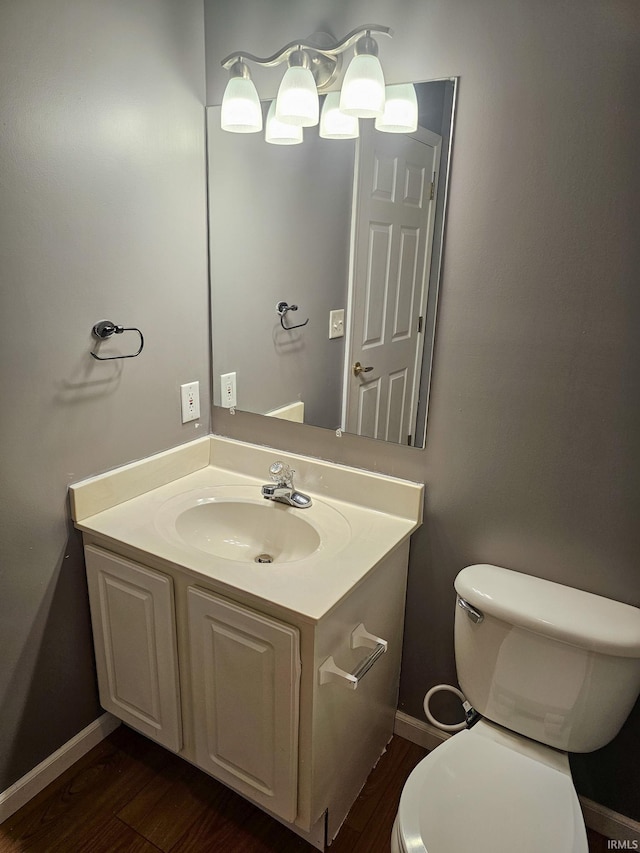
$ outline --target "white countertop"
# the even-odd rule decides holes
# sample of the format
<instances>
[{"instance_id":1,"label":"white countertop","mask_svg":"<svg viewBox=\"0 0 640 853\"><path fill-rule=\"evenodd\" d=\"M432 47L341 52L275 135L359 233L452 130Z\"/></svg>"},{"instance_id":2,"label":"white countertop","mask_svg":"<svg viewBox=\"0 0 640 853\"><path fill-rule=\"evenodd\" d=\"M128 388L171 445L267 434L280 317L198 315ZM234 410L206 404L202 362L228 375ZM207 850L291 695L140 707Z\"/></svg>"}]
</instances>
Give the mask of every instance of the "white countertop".
<instances>
[{"instance_id":1,"label":"white countertop","mask_svg":"<svg viewBox=\"0 0 640 853\"><path fill-rule=\"evenodd\" d=\"M208 464L93 514L83 515L79 494L98 488L102 495L112 488L106 480L121 477L122 468L72 487L72 505L76 526L99 544L117 551L119 542L141 562L148 556L189 573L197 579L212 581L222 589L235 590L293 612L310 621L317 621L358 584L376 564L408 537L421 523L422 485L306 458L277 453L279 457L295 463L299 471L301 460L307 481L296 479L296 487L313 498L314 504L307 509L279 506L279 511L294 513L322 530L328 506L339 513L346 521L341 542L324 544L308 557L300 560L262 564L224 559L182 543L161 522L168 502L179 503L179 497L222 486L255 488L256 499L261 499L261 487L269 477L255 477L213 464ZM210 458L220 458L224 466L226 457L242 451L242 443L212 437ZM326 491L340 492L340 484L347 481L344 492L351 497L361 492L363 504L342 500ZM274 450L246 445L261 461L274 461ZM390 495L402 514L383 509L386 495ZM132 469L148 461L125 467L130 481ZM153 458L167 466L165 453ZM320 488L315 492L305 486L307 482ZM407 500L398 499L406 490ZM322 476L329 468L330 476Z\"/></svg>"}]
</instances>

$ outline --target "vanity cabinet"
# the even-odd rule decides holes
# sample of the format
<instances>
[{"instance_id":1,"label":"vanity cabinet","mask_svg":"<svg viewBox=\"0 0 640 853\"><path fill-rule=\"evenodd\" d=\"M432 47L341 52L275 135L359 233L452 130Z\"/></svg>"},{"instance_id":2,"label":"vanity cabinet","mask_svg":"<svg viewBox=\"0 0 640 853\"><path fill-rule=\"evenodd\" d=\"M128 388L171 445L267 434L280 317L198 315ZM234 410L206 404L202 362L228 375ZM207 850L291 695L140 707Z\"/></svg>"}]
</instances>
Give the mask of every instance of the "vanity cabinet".
<instances>
[{"instance_id":1,"label":"vanity cabinet","mask_svg":"<svg viewBox=\"0 0 640 853\"><path fill-rule=\"evenodd\" d=\"M167 576L89 545L85 552L95 654L101 704L105 709L136 729L174 752L179 752L182 746L182 726L179 694L177 649L173 583Z\"/></svg>"},{"instance_id":2,"label":"vanity cabinet","mask_svg":"<svg viewBox=\"0 0 640 853\"><path fill-rule=\"evenodd\" d=\"M267 811L321 850L335 835L392 734L397 701L408 546L404 544L385 559L321 621L312 622L261 603L233 600L209 581L169 565L143 565L136 559L106 550L105 543L85 535L85 553L101 705L127 724L188 760ZM389 645L356 688L346 677L374 652L375 641L358 639L364 628L387 639Z\"/></svg>"},{"instance_id":3,"label":"vanity cabinet","mask_svg":"<svg viewBox=\"0 0 640 853\"><path fill-rule=\"evenodd\" d=\"M182 657L182 666L188 670L192 719L194 764L290 823L295 820L297 809L297 775L300 667L299 630L194 586L187 587L187 600L189 648ZM182 752L183 739L173 578L101 549L87 545L85 555L101 706L129 725L174 752Z\"/></svg>"},{"instance_id":4,"label":"vanity cabinet","mask_svg":"<svg viewBox=\"0 0 640 853\"><path fill-rule=\"evenodd\" d=\"M419 484L290 454L286 457L313 491L313 505L304 510L264 501L256 472L268 471L274 460L272 449L211 436L70 486L73 521L83 535L101 704L106 710L244 796L321 851L334 838L393 733L398 695L410 533L421 523L424 488ZM229 534L242 549L232 555L227 552ZM276 553L272 564L254 558L263 553ZM278 550L285 541L293 550Z\"/></svg>"},{"instance_id":5,"label":"vanity cabinet","mask_svg":"<svg viewBox=\"0 0 640 853\"><path fill-rule=\"evenodd\" d=\"M200 589L190 587L187 592L188 605L195 753L198 766L288 821L294 822L297 811L297 777L300 668L299 630Z\"/></svg>"}]
</instances>

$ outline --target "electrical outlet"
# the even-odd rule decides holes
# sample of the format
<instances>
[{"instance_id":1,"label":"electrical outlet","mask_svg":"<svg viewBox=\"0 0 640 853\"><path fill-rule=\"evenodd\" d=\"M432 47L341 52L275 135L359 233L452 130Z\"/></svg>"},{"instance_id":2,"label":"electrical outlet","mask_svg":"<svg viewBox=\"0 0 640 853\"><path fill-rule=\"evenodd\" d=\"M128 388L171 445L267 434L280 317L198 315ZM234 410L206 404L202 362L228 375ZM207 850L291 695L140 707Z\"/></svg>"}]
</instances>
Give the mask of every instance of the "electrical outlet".
<instances>
[{"instance_id":1,"label":"electrical outlet","mask_svg":"<svg viewBox=\"0 0 640 853\"><path fill-rule=\"evenodd\" d=\"M329 338L332 339L342 337L344 336L344 309L330 310Z\"/></svg>"},{"instance_id":2,"label":"electrical outlet","mask_svg":"<svg viewBox=\"0 0 640 853\"><path fill-rule=\"evenodd\" d=\"M221 406L227 408L233 408L237 405L236 392L236 372L231 372L220 376L221 386Z\"/></svg>"},{"instance_id":3,"label":"electrical outlet","mask_svg":"<svg viewBox=\"0 0 640 853\"><path fill-rule=\"evenodd\" d=\"M181 399L182 423L186 423L200 418L199 381L188 383L180 385Z\"/></svg>"}]
</instances>

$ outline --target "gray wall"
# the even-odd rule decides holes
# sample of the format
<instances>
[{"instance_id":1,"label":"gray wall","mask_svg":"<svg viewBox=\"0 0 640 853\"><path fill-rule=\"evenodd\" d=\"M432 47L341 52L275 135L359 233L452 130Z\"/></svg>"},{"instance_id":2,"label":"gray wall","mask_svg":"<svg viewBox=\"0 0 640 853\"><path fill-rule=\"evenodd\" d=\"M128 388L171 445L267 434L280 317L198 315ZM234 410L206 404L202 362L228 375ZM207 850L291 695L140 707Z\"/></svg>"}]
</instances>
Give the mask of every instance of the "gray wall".
<instances>
[{"instance_id":1,"label":"gray wall","mask_svg":"<svg viewBox=\"0 0 640 853\"><path fill-rule=\"evenodd\" d=\"M329 340L329 311L346 307L355 144L353 140L336 141L319 138L317 127L305 129L305 144L284 147L265 143L263 134L233 134L220 130L220 108L211 106L208 112L210 212L210 259L213 347L214 401L220 402L220 374L236 371L238 407L244 410L263 413L300 399L305 403L305 422L333 429L339 428L344 348L344 338ZM274 309L280 300L298 305L298 311L288 313L285 322L289 326L309 320L307 327L284 332Z\"/></svg>"},{"instance_id":2,"label":"gray wall","mask_svg":"<svg viewBox=\"0 0 640 853\"><path fill-rule=\"evenodd\" d=\"M0 312L0 441L0 792L98 716L80 538L69 527L66 493L70 482L191 439L209 430L208 415L197 431L180 423L178 385L200 379L202 412L208 412L208 344L204 135L204 66L202 0L95 0L7 0L0 4ZM138 359L100 363L89 357L92 325L104 318L143 329L147 345ZM136 341L123 335L117 342L123 348Z\"/></svg>"},{"instance_id":3,"label":"gray wall","mask_svg":"<svg viewBox=\"0 0 640 853\"><path fill-rule=\"evenodd\" d=\"M301 34L328 28L338 37L363 22L374 21L394 27L395 39L381 41L380 54L389 82L461 75L448 220L426 451L400 448L289 424L275 424L257 416L214 411L213 431L423 480L427 483L426 520L412 544L400 707L419 718L423 693L433 684L455 679L452 642L453 578L461 566L478 561L492 562L640 605L640 465L640 319L639 162L637 158L640 8L634 0L571 0L562 4L524 0L431 0L426 4L408 0L238 0L233 4L207 0L208 103L219 103L226 79L218 60L237 48L265 56ZM640 715L637 711L611 747L573 763L580 791L640 820ZM269 69L254 75L262 97L273 96L281 75Z\"/></svg>"}]
</instances>

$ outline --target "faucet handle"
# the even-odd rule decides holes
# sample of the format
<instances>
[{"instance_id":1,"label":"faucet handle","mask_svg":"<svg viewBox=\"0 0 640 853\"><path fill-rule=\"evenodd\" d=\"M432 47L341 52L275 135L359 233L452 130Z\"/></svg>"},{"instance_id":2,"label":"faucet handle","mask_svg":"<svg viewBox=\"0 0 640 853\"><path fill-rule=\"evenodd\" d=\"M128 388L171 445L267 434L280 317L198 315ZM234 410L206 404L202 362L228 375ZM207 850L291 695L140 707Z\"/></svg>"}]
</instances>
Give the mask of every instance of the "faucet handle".
<instances>
[{"instance_id":1,"label":"faucet handle","mask_svg":"<svg viewBox=\"0 0 640 853\"><path fill-rule=\"evenodd\" d=\"M269 468L270 479L275 482L280 482L291 485L295 470L291 469L290 467L281 461L275 461Z\"/></svg>"}]
</instances>

